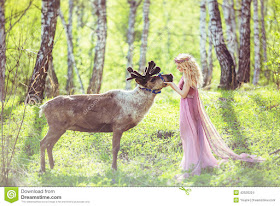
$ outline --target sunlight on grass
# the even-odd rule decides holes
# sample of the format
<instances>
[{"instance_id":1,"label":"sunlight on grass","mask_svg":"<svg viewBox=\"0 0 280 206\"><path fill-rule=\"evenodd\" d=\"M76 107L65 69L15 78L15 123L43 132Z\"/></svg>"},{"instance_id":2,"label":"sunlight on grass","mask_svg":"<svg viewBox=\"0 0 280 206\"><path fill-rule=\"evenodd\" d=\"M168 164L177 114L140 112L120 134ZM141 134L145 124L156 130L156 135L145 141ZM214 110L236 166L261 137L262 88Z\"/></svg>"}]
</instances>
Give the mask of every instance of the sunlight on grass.
<instances>
[{"instance_id":1,"label":"sunlight on grass","mask_svg":"<svg viewBox=\"0 0 280 206\"><path fill-rule=\"evenodd\" d=\"M267 155L280 148L279 134L280 128L278 122L280 115L279 108L280 96L278 91L269 89L252 87L250 91L246 85L246 93L243 88L236 91L226 91L215 89L208 91L199 90L205 108L211 120L227 143L236 153L247 152L251 154L259 155L267 159L263 164L253 164L237 161L230 161L215 169L208 168L202 171L201 176L193 176L181 183L175 181L174 176L182 171L179 166L183 154L179 132L179 106L180 98L167 90L157 97L153 106L150 111L136 127L124 133L118 158L118 171L111 170L112 157L111 152L112 142L112 133L83 133L68 131L63 135L54 148L55 169L50 170L46 156L46 174L39 174L39 143L46 133L48 129L45 118L38 118L38 108L29 106L17 150L13 166L20 175L12 176L11 184L21 186L176 186L180 185L187 186L279 186L278 170L279 162L279 153L272 155ZM15 118L22 114L22 106L19 106L12 111ZM16 119L9 127L16 127Z\"/></svg>"}]
</instances>

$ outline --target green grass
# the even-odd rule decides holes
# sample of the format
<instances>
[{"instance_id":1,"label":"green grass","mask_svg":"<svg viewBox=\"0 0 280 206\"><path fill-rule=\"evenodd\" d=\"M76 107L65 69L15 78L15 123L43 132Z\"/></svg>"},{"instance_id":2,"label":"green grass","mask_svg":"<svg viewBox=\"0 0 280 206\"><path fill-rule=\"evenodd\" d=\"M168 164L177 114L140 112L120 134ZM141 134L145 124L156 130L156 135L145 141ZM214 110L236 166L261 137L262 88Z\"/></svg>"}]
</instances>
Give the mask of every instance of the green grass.
<instances>
[{"instance_id":1,"label":"green grass","mask_svg":"<svg viewBox=\"0 0 280 206\"><path fill-rule=\"evenodd\" d=\"M237 153L244 152L261 156L267 159L264 163L256 164L230 160L219 168L203 170L201 176L193 176L181 183L175 181L174 176L182 172L179 166L183 154L179 132L179 108L180 98L169 88L165 89L156 99L155 103L142 122L134 128L124 133L121 142L121 147L118 157L118 172L113 172L111 168L112 159L111 150L112 133L83 133L68 131L63 135L54 148L55 166L53 170L49 169L48 160L46 156L46 174L40 174L39 143L46 133L48 128L45 117L39 119L38 114L39 109L35 106L28 106L22 130L20 135L15 158L12 165L13 169L10 178L10 185L27 186L280 186L279 171L280 153L270 155L268 154L280 148L280 97L279 92L270 87L255 87L246 85L240 89L235 91L224 91L217 89L206 91L200 90L200 96L211 120L230 147ZM8 130L8 124L5 125L5 135L10 131L16 131L25 106L21 105L13 108L12 122ZM4 112L8 115L12 109L8 109Z\"/></svg>"}]
</instances>

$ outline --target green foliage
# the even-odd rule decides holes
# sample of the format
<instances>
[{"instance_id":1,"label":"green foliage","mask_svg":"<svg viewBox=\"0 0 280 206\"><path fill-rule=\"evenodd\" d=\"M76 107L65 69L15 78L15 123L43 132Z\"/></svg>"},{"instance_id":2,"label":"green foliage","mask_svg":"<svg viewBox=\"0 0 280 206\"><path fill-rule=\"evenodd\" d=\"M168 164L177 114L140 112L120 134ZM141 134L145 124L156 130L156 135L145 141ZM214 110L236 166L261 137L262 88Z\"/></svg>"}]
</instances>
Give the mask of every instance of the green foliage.
<instances>
[{"instance_id":1,"label":"green foliage","mask_svg":"<svg viewBox=\"0 0 280 206\"><path fill-rule=\"evenodd\" d=\"M277 87L279 91L280 87L280 43L279 45L280 39L280 34L279 30L280 18L278 14L279 14L280 10L280 1L278 0L274 0L270 2L272 4L270 10L269 8L269 13L267 19L269 23L269 27L268 32L269 37L267 42L268 46L268 61L266 66L268 67L269 71L269 76L275 84Z\"/></svg>"}]
</instances>

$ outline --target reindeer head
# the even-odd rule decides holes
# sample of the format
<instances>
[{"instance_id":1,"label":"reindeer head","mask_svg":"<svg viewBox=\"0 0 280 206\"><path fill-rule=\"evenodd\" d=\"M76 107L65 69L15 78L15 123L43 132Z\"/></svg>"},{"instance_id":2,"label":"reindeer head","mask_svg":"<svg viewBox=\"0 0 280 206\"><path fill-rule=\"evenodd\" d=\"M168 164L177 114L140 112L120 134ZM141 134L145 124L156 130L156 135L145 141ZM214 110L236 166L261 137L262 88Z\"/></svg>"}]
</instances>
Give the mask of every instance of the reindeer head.
<instances>
[{"instance_id":1,"label":"reindeer head","mask_svg":"<svg viewBox=\"0 0 280 206\"><path fill-rule=\"evenodd\" d=\"M146 88L154 90L159 90L167 86L164 82L172 82L173 80L173 76L172 74L168 74L153 76L159 73L161 69L158 67L154 67L157 65L152 61L151 60L148 64L148 68L146 67L144 72L143 75L139 74L136 70L135 72L131 67L128 67L127 69L131 76L130 78L127 78L127 80L135 79L136 83Z\"/></svg>"}]
</instances>

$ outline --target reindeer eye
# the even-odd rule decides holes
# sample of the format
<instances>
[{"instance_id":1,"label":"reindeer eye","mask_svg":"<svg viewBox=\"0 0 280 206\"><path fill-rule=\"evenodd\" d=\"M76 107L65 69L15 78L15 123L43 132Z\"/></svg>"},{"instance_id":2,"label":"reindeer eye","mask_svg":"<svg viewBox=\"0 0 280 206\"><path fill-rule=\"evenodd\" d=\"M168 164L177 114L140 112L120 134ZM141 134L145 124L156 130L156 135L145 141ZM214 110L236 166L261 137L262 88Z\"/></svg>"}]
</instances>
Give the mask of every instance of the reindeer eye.
<instances>
[{"instance_id":1,"label":"reindeer eye","mask_svg":"<svg viewBox=\"0 0 280 206\"><path fill-rule=\"evenodd\" d=\"M151 82L154 82L155 80L155 78L152 78Z\"/></svg>"}]
</instances>

